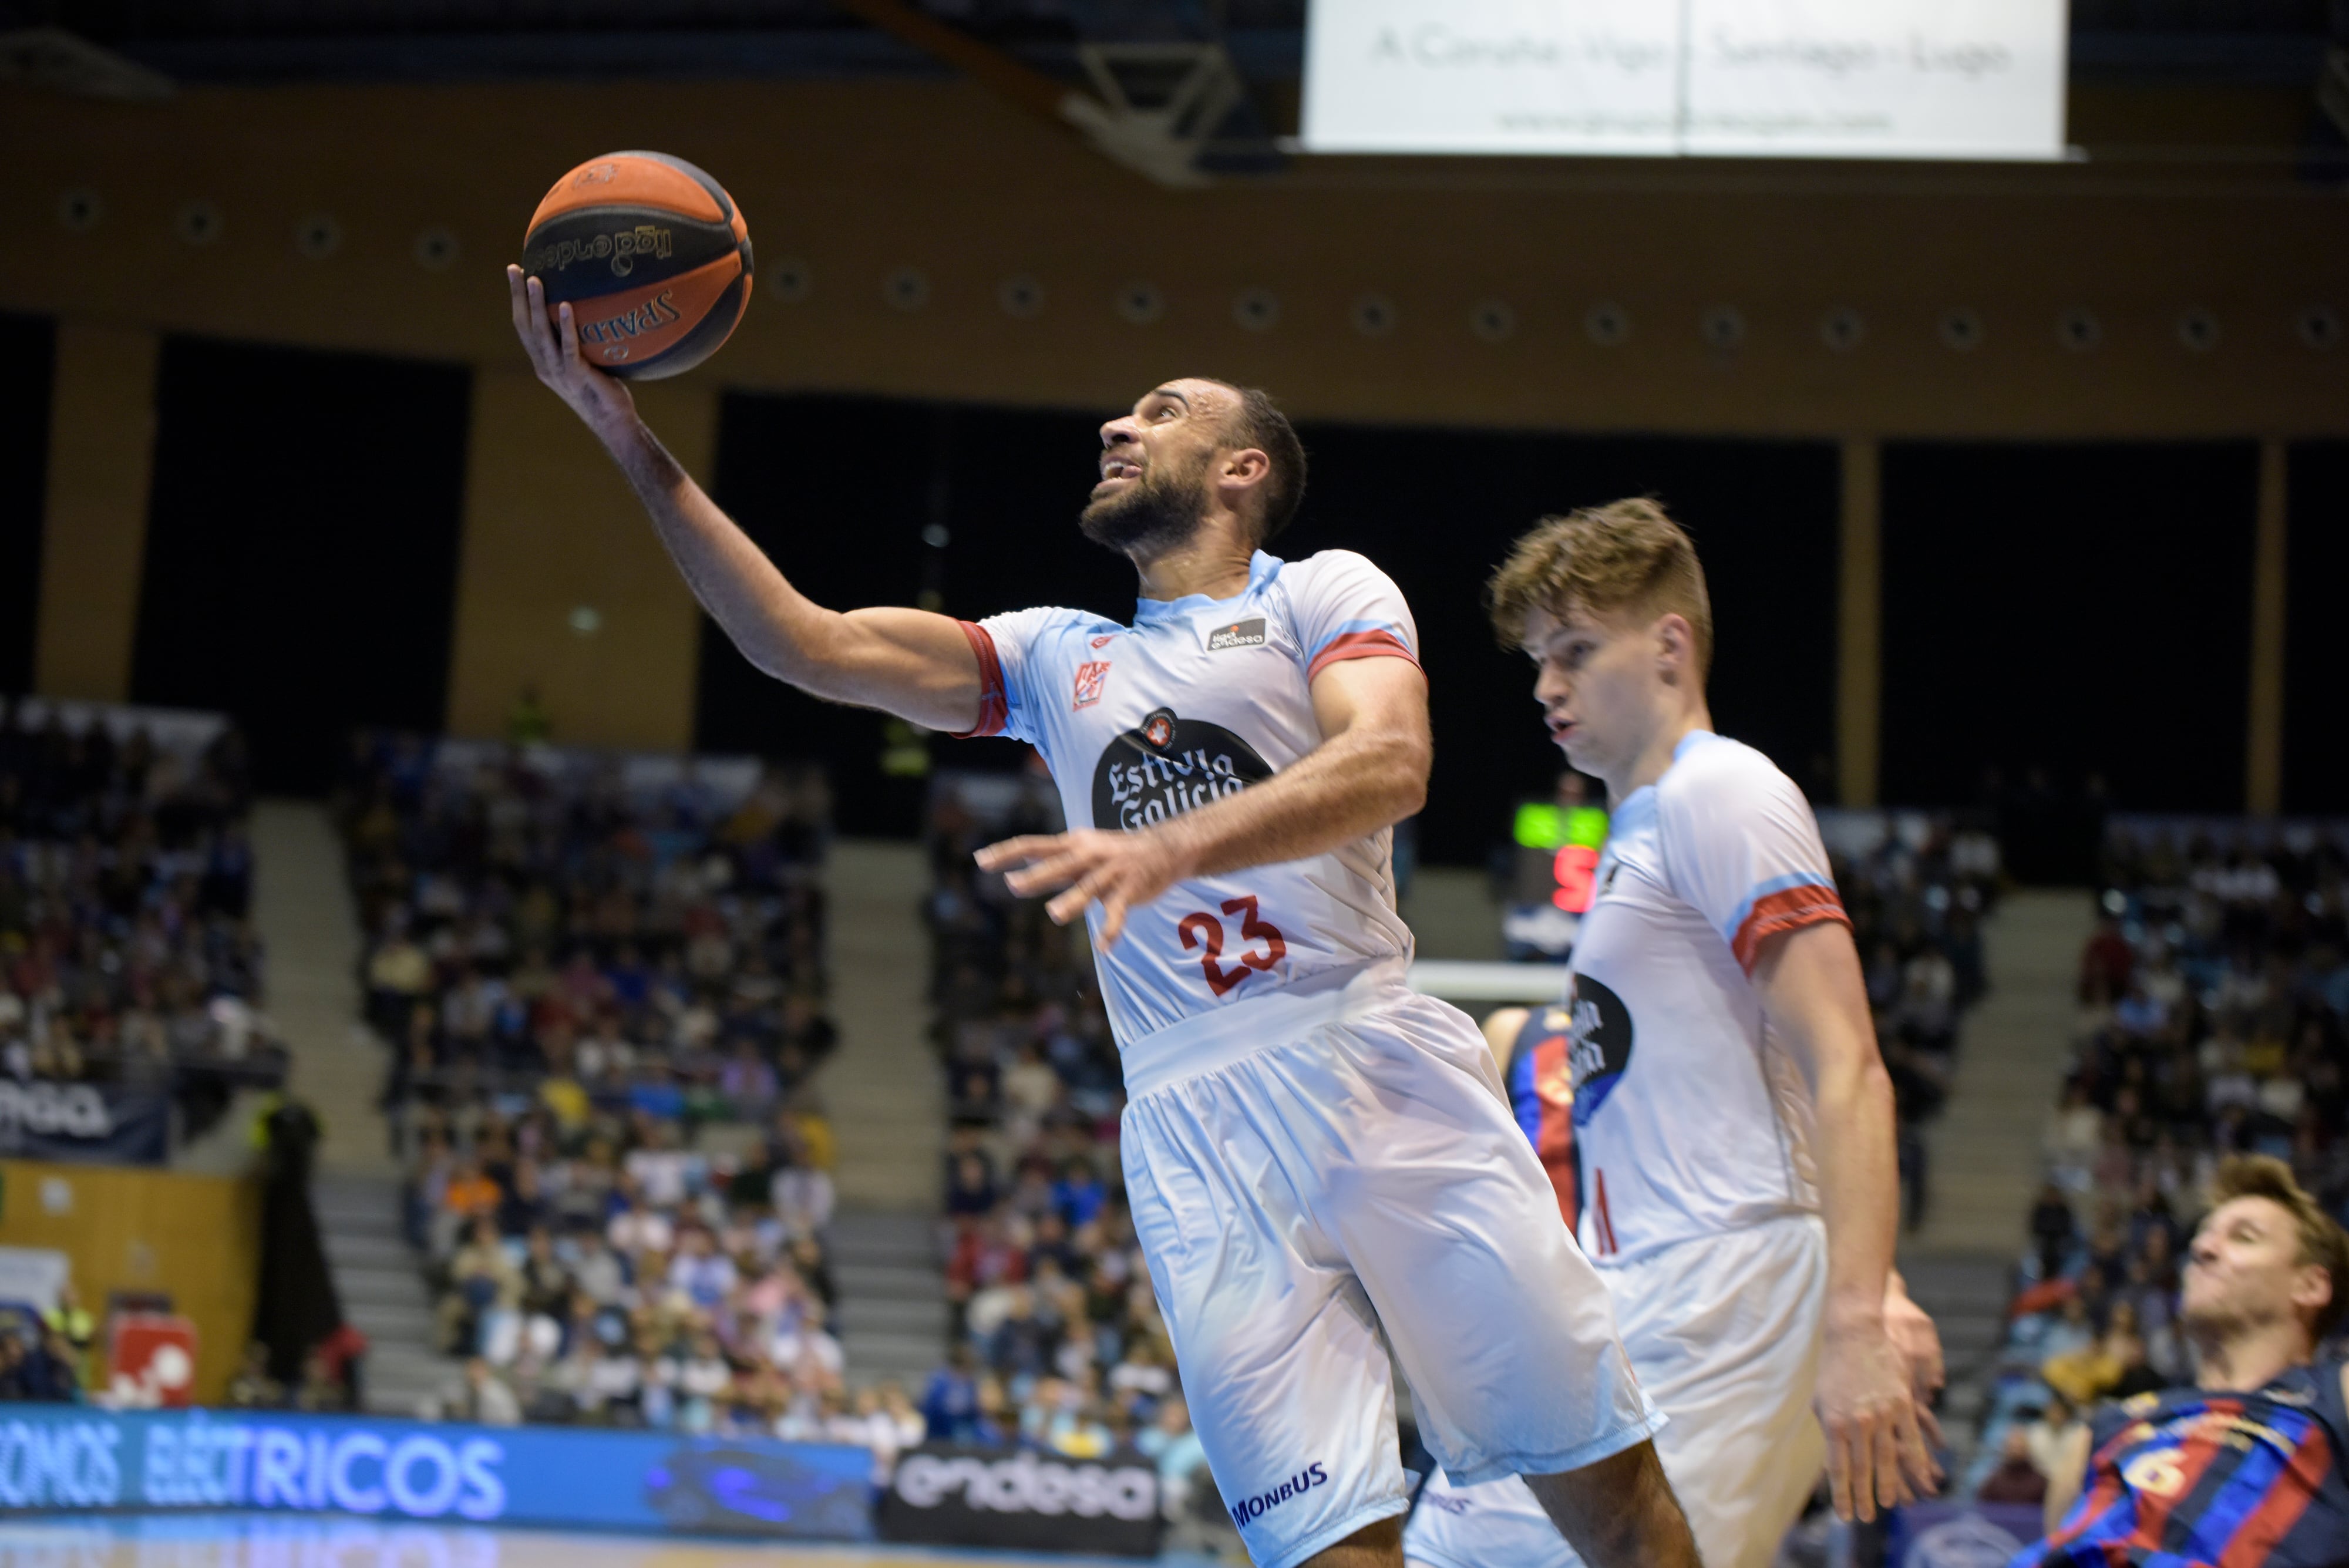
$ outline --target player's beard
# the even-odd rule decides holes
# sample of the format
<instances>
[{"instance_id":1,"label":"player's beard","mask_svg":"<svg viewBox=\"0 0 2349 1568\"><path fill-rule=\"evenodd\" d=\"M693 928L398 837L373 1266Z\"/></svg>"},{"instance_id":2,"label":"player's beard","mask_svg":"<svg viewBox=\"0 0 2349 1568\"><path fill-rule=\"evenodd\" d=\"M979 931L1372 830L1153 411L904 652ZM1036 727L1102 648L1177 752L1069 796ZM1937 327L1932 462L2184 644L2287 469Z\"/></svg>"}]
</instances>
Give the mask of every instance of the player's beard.
<instances>
[{"instance_id":1,"label":"player's beard","mask_svg":"<svg viewBox=\"0 0 2349 1568\"><path fill-rule=\"evenodd\" d=\"M1209 457L1205 455L1185 469L1155 462L1145 465L1141 478L1119 492L1089 504L1080 516L1081 530L1088 539L1125 556L1154 556L1187 541L1201 527L1207 506L1206 472Z\"/></svg>"}]
</instances>

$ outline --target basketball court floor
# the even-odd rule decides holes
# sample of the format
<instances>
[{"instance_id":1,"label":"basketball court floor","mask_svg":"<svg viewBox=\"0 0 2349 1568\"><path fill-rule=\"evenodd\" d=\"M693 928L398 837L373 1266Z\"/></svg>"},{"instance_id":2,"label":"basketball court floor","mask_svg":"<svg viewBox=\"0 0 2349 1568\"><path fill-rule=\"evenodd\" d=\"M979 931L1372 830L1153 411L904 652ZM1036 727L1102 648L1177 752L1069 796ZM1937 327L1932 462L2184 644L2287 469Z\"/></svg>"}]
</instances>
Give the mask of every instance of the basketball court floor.
<instances>
[{"instance_id":1,"label":"basketball court floor","mask_svg":"<svg viewBox=\"0 0 2349 1568\"><path fill-rule=\"evenodd\" d=\"M1134 1560L901 1547L718 1541L481 1528L275 1514L0 1517L0 1568L939 1568L946 1563L999 1568L1131 1568ZM1163 1568L1215 1568L1215 1558L1172 1554L1157 1560Z\"/></svg>"}]
</instances>

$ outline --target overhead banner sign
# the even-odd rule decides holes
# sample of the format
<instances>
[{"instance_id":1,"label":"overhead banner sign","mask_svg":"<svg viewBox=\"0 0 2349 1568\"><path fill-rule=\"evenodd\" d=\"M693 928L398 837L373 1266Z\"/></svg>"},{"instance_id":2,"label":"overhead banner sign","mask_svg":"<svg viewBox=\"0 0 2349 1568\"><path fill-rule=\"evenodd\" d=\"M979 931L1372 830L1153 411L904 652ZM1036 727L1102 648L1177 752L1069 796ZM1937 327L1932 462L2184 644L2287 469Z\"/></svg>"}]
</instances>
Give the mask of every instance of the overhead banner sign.
<instances>
[{"instance_id":1,"label":"overhead banner sign","mask_svg":"<svg viewBox=\"0 0 2349 1568\"><path fill-rule=\"evenodd\" d=\"M1064 1459L1052 1455L959 1445L926 1444L902 1456L877 1511L882 1537L896 1542L1009 1550L1152 1557L1157 1555L1163 1533L1155 1471L1143 1456L1129 1452L1096 1460Z\"/></svg>"},{"instance_id":2,"label":"overhead banner sign","mask_svg":"<svg viewBox=\"0 0 2349 1568\"><path fill-rule=\"evenodd\" d=\"M200 1510L330 1512L397 1520L826 1539L869 1539L871 1452L858 1446L792 1444L767 1438L685 1438L663 1433L477 1426L271 1412L109 1412L83 1406L0 1405L0 1517L11 1511Z\"/></svg>"},{"instance_id":3,"label":"overhead banner sign","mask_svg":"<svg viewBox=\"0 0 2349 1568\"><path fill-rule=\"evenodd\" d=\"M151 1090L126 1090L116 1085L0 1077L0 1156L39 1160L160 1165L168 1159L171 1101L168 1094Z\"/></svg>"},{"instance_id":4,"label":"overhead banner sign","mask_svg":"<svg viewBox=\"0 0 2349 1568\"><path fill-rule=\"evenodd\" d=\"M2063 0L1310 0L1302 140L1310 152L1868 158L1939 160L2054 160L2064 157L2067 16Z\"/></svg>"}]
</instances>

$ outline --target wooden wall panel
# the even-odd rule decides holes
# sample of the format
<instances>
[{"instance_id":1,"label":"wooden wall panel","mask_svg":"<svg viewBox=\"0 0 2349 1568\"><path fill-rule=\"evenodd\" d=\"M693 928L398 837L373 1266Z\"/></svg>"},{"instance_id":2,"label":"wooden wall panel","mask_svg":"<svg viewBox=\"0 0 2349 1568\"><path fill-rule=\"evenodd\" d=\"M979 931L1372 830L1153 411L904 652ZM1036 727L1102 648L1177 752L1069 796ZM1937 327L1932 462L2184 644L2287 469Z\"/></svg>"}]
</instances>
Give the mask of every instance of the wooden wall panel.
<instances>
[{"instance_id":1,"label":"wooden wall panel","mask_svg":"<svg viewBox=\"0 0 2349 1568\"><path fill-rule=\"evenodd\" d=\"M200 1176L125 1168L0 1160L0 1245L60 1251L71 1261L73 1283L85 1305L102 1315L109 1291L169 1292L178 1311L195 1322L199 1334L195 1392L200 1402L219 1403L243 1352L254 1321L261 1242L261 1189L258 1179Z\"/></svg>"}]
</instances>

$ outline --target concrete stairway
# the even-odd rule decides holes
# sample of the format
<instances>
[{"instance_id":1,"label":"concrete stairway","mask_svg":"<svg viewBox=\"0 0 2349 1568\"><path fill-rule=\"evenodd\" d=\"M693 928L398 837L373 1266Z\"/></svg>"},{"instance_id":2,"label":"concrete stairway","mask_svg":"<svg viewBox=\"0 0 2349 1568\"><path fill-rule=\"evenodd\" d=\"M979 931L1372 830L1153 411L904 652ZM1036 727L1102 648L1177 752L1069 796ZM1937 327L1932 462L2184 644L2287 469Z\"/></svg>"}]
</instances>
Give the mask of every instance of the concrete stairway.
<instances>
[{"instance_id":1,"label":"concrete stairway","mask_svg":"<svg viewBox=\"0 0 2349 1568\"><path fill-rule=\"evenodd\" d=\"M829 1237L838 1296L833 1324L845 1352L851 1383L859 1387L891 1379L900 1380L917 1399L928 1375L943 1361L949 1314L936 1254L935 1220L929 1214L904 1210L845 1209L835 1214Z\"/></svg>"},{"instance_id":2,"label":"concrete stairway","mask_svg":"<svg viewBox=\"0 0 2349 1568\"><path fill-rule=\"evenodd\" d=\"M460 1375L460 1364L434 1349L432 1305L422 1275L422 1261L400 1234L398 1183L393 1177L332 1174L319 1175L313 1186L313 1199L329 1264L347 1319L368 1337L369 1347L365 1366L366 1407L378 1414L414 1416L420 1401L444 1388Z\"/></svg>"},{"instance_id":3,"label":"concrete stairway","mask_svg":"<svg viewBox=\"0 0 2349 1568\"><path fill-rule=\"evenodd\" d=\"M1997 1254L1903 1255L1899 1265L1911 1297L1933 1317L1941 1337L1948 1381L1940 1413L1945 1438L1951 1451L1961 1459L1975 1448L1992 1372L2004 1332L2004 1312L2011 1285L2011 1259Z\"/></svg>"},{"instance_id":4,"label":"concrete stairway","mask_svg":"<svg viewBox=\"0 0 2349 1568\"><path fill-rule=\"evenodd\" d=\"M1924 1224L1912 1244L1919 1252L2013 1255L2023 1244L2026 1217L2043 1176L2042 1135L2059 1097L2075 1012L2074 989L2079 953L2093 926L2094 912L2088 893L2079 890L2025 890L2010 894L1983 929L1991 992L1965 1021L1963 1042L1947 1107L1927 1131L1930 1202Z\"/></svg>"},{"instance_id":5,"label":"concrete stairway","mask_svg":"<svg viewBox=\"0 0 2349 1568\"><path fill-rule=\"evenodd\" d=\"M842 1204L932 1212L938 1199L945 1120L942 1073L929 1044L926 989L930 945L919 911L931 882L922 849L912 844L843 839L833 846L828 868L830 953L833 1008L842 1043L823 1070L819 1090L838 1137L838 1161L833 1176Z\"/></svg>"},{"instance_id":6,"label":"concrete stairway","mask_svg":"<svg viewBox=\"0 0 2349 1568\"><path fill-rule=\"evenodd\" d=\"M324 1169L388 1177L393 1169L377 1099L388 1066L385 1049L360 1023L357 964L362 949L339 841L326 807L311 801L265 800L257 804L252 824L256 871L254 919L267 951L267 1013L291 1045L291 1091L310 1104L325 1127L319 1163Z\"/></svg>"},{"instance_id":7,"label":"concrete stairway","mask_svg":"<svg viewBox=\"0 0 2349 1568\"><path fill-rule=\"evenodd\" d=\"M2013 1265L2024 1240L2024 1222L2043 1170L2040 1140L2064 1070L2074 1014L2072 986L2079 951L2094 919L2087 894L2075 890L2028 890L2011 894L1983 929L1992 992L1968 1018L1950 1098L1941 1116L1927 1129L1930 1202L1924 1226L1903 1242L1900 1263L1912 1297L1934 1315L1943 1341L1949 1380L1941 1418L1959 1473L1972 1454L2004 1325Z\"/></svg>"}]
</instances>

